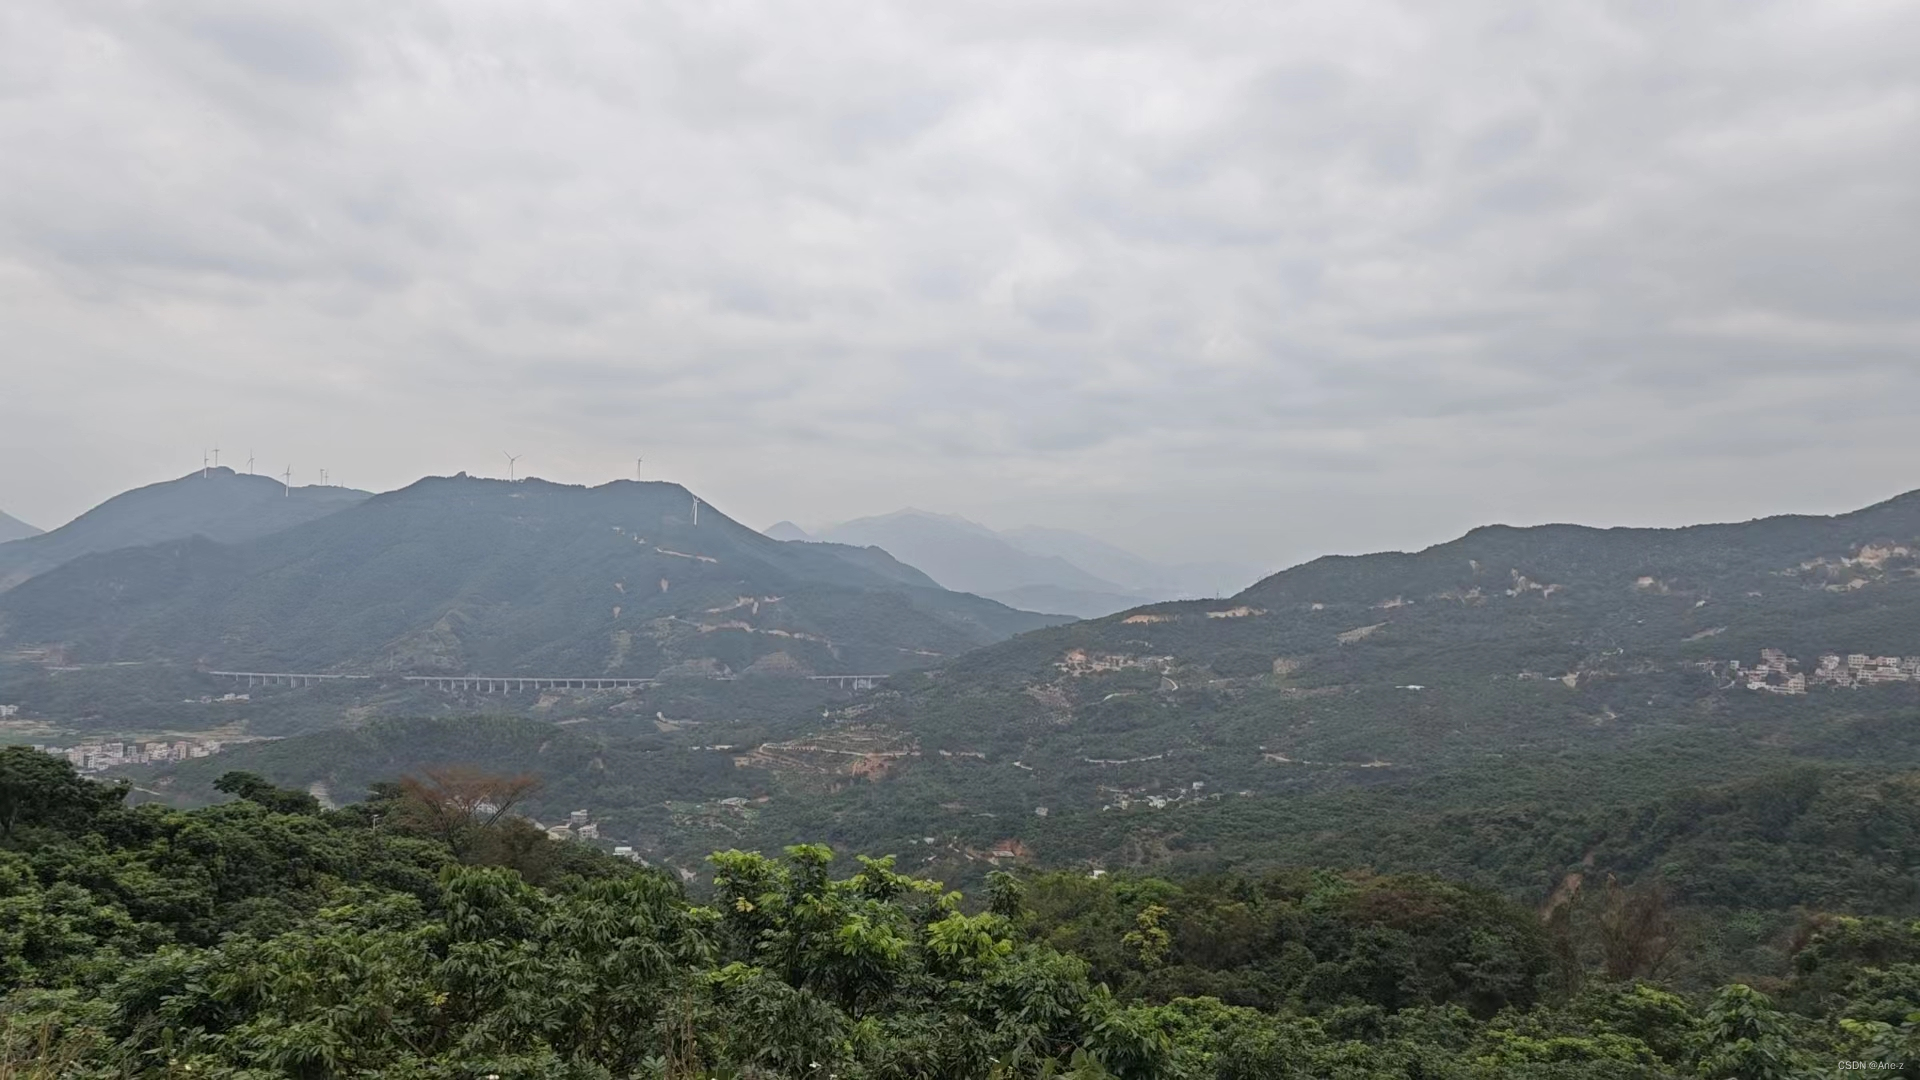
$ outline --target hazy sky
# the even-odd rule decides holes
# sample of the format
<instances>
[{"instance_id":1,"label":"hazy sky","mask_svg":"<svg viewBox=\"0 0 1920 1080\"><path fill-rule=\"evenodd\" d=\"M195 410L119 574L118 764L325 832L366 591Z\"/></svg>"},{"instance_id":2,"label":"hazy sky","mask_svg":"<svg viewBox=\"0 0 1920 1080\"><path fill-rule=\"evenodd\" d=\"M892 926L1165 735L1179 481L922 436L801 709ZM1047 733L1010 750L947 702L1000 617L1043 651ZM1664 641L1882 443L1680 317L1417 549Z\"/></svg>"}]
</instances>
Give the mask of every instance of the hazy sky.
<instances>
[{"instance_id":1,"label":"hazy sky","mask_svg":"<svg viewBox=\"0 0 1920 1080\"><path fill-rule=\"evenodd\" d=\"M506 449L537 475L586 483L632 474L635 456L749 523L832 520L914 504L989 522L1078 527L1154 555L1285 563L1317 553L1425 545L1489 520L1659 524L1854 507L1920 484L1920 4L1910 2L1186 3L1170 2L785 3L483 0L8 0L0 25L0 508L49 527L122 488L189 471L216 441L226 462L380 489L432 472L504 473Z\"/></svg>"}]
</instances>

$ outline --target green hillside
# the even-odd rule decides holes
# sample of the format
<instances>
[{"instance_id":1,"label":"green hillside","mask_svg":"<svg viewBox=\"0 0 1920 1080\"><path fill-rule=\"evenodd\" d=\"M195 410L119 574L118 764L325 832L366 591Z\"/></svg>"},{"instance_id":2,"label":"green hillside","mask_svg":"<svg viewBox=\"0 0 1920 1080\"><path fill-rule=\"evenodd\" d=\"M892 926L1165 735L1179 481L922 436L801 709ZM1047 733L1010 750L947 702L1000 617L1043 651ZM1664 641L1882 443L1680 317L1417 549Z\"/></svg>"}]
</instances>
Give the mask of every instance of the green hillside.
<instances>
[{"instance_id":1,"label":"green hillside","mask_svg":"<svg viewBox=\"0 0 1920 1080\"><path fill-rule=\"evenodd\" d=\"M1269 577L1226 600L1157 605L1066 627L968 658L953 681L985 685L1021 678L1054 680L1066 652L1076 648L1137 661L1154 670L1188 665L1204 677L1238 679L1280 674L1294 684L1316 686L1389 682L1434 684L1530 675L1600 677L1642 666L1721 658L1754 660L1764 646L1795 654L1919 651L1920 494L1916 492L1855 513L1828 518L1795 517L1667 530L1488 527L1418 553L1327 557Z\"/></svg>"},{"instance_id":2,"label":"green hillside","mask_svg":"<svg viewBox=\"0 0 1920 1080\"><path fill-rule=\"evenodd\" d=\"M219 669L630 676L893 671L937 661L1055 620L946 590L878 550L773 541L704 506L676 484L623 482L590 489L530 480L517 483L461 477L428 479L303 525L235 545L196 538L93 556L40 576L0 596L0 648L54 652L72 664L157 661Z\"/></svg>"},{"instance_id":3,"label":"green hillside","mask_svg":"<svg viewBox=\"0 0 1920 1080\"><path fill-rule=\"evenodd\" d=\"M1877 714L1911 708L1920 685L1910 664L1885 685L1822 684L1816 670L1822 655L1920 655L1920 497L1907 496L1856 514L1665 531L1489 528L1420 553L1322 559L1267 579L1226 600L1158 605L1022 636L897 685L861 722L898 731L927 750L969 751L1048 770L1090 800L1099 783L1122 788L1148 774L1258 790L1335 775L1369 783L1523 753L1614 752L1687 738L1754 740L1764 731L1775 746L1841 754L1818 735L1863 708ZM1778 649L1813 694L1749 691L1730 664L1759 665L1762 649ZM1775 673L1773 690L1800 689Z\"/></svg>"},{"instance_id":4,"label":"green hillside","mask_svg":"<svg viewBox=\"0 0 1920 1080\"><path fill-rule=\"evenodd\" d=\"M285 488L279 480L218 467L122 493L55 530L0 544L0 592L82 556L198 536L229 543L244 541L317 519L363 501L369 493L348 488L315 486Z\"/></svg>"}]
</instances>

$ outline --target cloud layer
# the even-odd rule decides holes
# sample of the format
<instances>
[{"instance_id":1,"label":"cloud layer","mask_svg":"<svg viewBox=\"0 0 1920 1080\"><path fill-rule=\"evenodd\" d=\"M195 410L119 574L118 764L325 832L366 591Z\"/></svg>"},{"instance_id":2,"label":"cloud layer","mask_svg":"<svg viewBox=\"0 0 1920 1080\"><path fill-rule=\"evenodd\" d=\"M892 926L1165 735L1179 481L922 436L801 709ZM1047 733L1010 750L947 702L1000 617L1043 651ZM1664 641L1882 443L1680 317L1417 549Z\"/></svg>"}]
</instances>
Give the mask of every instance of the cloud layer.
<instances>
[{"instance_id":1,"label":"cloud layer","mask_svg":"<svg viewBox=\"0 0 1920 1080\"><path fill-rule=\"evenodd\" d=\"M1920 239L1920 6L1895 2L1450 4L862 3L181 0L21 0L0 11L0 315L8 331L0 409L0 507L47 526L124 486L186 471L209 443L264 470L383 488L428 471L504 472L503 449L554 480L630 476L636 455L748 521L841 519L912 502L985 519L1080 527L1159 555L1284 563L1322 552L1426 544L1487 520L1661 523L1847 507L1920 484Z\"/></svg>"}]
</instances>

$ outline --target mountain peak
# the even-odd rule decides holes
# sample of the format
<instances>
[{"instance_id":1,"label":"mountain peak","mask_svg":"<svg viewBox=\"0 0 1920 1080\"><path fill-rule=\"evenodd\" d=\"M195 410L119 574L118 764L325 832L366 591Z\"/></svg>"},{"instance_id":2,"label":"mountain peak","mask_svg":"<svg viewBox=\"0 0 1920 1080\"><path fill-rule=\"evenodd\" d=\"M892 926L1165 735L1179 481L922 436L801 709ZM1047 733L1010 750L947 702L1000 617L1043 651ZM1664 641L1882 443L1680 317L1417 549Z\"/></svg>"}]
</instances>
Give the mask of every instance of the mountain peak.
<instances>
[{"instance_id":1,"label":"mountain peak","mask_svg":"<svg viewBox=\"0 0 1920 1080\"><path fill-rule=\"evenodd\" d=\"M766 528L763 533L773 539L784 541L810 541L814 538L798 525L788 520L783 520Z\"/></svg>"},{"instance_id":2,"label":"mountain peak","mask_svg":"<svg viewBox=\"0 0 1920 1080\"><path fill-rule=\"evenodd\" d=\"M42 535L42 530L0 511L0 543Z\"/></svg>"},{"instance_id":3,"label":"mountain peak","mask_svg":"<svg viewBox=\"0 0 1920 1080\"><path fill-rule=\"evenodd\" d=\"M477 475L460 471L453 474L424 476L403 487L384 493L382 497L446 486L458 486L507 493L522 491L628 494L668 494L694 498L694 492L675 481L618 479L595 485L560 482L537 476L527 476L510 479L504 477ZM703 499L702 506L712 506Z\"/></svg>"},{"instance_id":4,"label":"mountain peak","mask_svg":"<svg viewBox=\"0 0 1920 1080\"><path fill-rule=\"evenodd\" d=\"M837 530L862 527L870 525L926 523L964 530L983 536L999 536L993 530L979 523L959 515L931 511L909 506L889 513L851 520L833 528Z\"/></svg>"},{"instance_id":5,"label":"mountain peak","mask_svg":"<svg viewBox=\"0 0 1920 1080\"><path fill-rule=\"evenodd\" d=\"M198 535L220 542L234 542L258 537L332 513L368 498L368 492L333 486L285 487L279 479L256 474L240 474L225 466L194 472L118 494L55 530L9 542L0 553L0 590L8 589L33 576L84 555L178 540Z\"/></svg>"}]
</instances>

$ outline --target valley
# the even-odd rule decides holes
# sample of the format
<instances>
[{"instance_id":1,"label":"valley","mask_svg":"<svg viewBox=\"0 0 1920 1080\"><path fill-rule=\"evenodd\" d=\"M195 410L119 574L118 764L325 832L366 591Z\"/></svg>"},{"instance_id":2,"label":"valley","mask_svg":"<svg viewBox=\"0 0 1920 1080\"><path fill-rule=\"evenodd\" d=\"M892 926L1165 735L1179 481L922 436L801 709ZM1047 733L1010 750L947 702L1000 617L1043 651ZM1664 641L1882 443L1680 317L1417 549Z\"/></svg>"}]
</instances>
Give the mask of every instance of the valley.
<instances>
[{"instance_id":1,"label":"valley","mask_svg":"<svg viewBox=\"0 0 1920 1080\"><path fill-rule=\"evenodd\" d=\"M1920 1072L1920 481L1903 469L1920 455L1920 3L801 4L8 0L0 20L0 1080L1784 1080Z\"/></svg>"},{"instance_id":2,"label":"valley","mask_svg":"<svg viewBox=\"0 0 1920 1080\"><path fill-rule=\"evenodd\" d=\"M808 591L791 581L613 591L640 617L623 652L497 651L501 666L425 675L442 661L391 646L359 651L415 673L354 672L347 647L332 671L294 676L166 669L186 712L219 685L245 689L248 728L277 737L201 763L155 770L150 787L191 803L227 768L245 768L301 789L318 783L344 798L392 775L470 758L461 725L500 725L529 756L493 755L490 768L538 768L548 787L531 805L542 815L591 806L603 841L664 864L695 868L721 822L729 842L767 849L805 835L872 852L908 850L962 881L995 865L976 854L1015 842L1034 865L1264 868L1363 857L1374 868L1443 872L1537 901L1600 841L1609 819L1683 791L1801 768L1920 769L1920 737L1898 718L1920 708L1920 688L1890 651L1920 633L1920 583L1903 539L1920 535L1920 500L1909 495L1855 514L1675 530L1485 529L1421 553L1323 559L1263 580L1230 598L1152 604L1104 618L1036 628L982 648L917 649L911 667L792 615ZM1404 844L1451 813L1543 814L1553 805L1583 807L1558 846L1521 856L1446 839ZM606 527L619 559L679 559L726 574L742 556L709 540L637 543L672 523ZM161 660L106 659L56 675L42 655L14 685L43 710L63 681L151 678ZM708 524L725 544L783 544L737 530L715 511ZM660 573L648 565L594 571L622 583ZM515 656L585 659L571 676ZM712 811L722 800L745 800L750 817ZM638 655L645 641L652 669L608 660ZM1817 657L1802 671L1783 646ZM547 730L573 749L552 755Z\"/></svg>"},{"instance_id":3,"label":"valley","mask_svg":"<svg viewBox=\"0 0 1920 1080\"><path fill-rule=\"evenodd\" d=\"M684 488L625 482L594 489L441 477L237 544L192 537L92 556L38 573L0 596L0 695L19 730L95 775L129 780L131 799L187 808L215 803L238 775L346 808L423 776L526 777L513 809L547 843L661 871L694 891L717 887L714 850L777 852L802 839L851 855L894 857L918 874L978 891L1002 871L1093 880L1253 878L1327 866L1352 873L1437 875L1549 918L1595 918L1615 881L1658 890L1687 946L1666 975L1685 987L1784 977L1805 909L1889 917L1920 915L1920 849L1904 841L1920 779L1920 571L1920 494L1830 518L1783 518L1673 530L1483 529L1424 551L1316 559L1221 598L1157 602L1082 621L1039 615L943 588L884 550L763 537L708 507L695 527Z\"/></svg>"}]
</instances>

